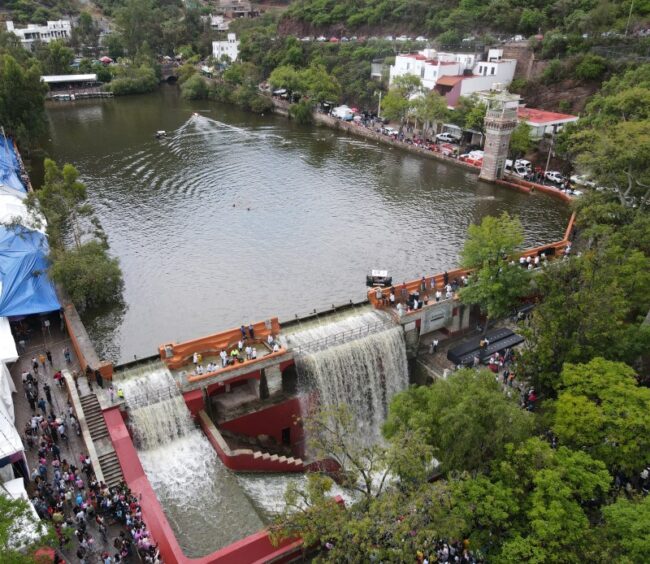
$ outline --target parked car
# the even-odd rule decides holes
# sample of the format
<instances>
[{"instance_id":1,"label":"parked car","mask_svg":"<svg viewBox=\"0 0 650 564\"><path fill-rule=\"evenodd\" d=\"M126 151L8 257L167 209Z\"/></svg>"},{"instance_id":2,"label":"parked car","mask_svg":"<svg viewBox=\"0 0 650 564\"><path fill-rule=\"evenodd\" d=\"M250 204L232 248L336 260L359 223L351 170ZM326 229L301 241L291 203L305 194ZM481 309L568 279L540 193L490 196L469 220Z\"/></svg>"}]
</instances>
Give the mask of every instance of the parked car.
<instances>
[{"instance_id":1,"label":"parked car","mask_svg":"<svg viewBox=\"0 0 650 564\"><path fill-rule=\"evenodd\" d=\"M556 184L562 184L565 180L565 179L561 173L557 171L547 171L544 176L545 176L545 179L550 181Z\"/></svg>"},{"instance_id":2,"label":"parked car","mask_svg":"<svg viewBox=\"0 0 650 564\"><path fill-rule=\"evenodd\" d=\"M572 184L589 187L592 188L596 188L596 184L592 181L585 175L580 175L576 174L569 177Z\"/></svg>"},{"instance_id":3,"label":"parked car","mask_svg":"<svg viewBox=\"0 0 650 564\"><path fill-rule=\"evenodd\" d=\"M523 159L518 159L514 162L515 166L520 166L525 168L529 170L530 172L533 169L532 164L530 161Z\"/></svg>"},{"instance_id":4,"label":"parked car","mask_svg":"<svg viewBox=\"0 0 650 564\"><path fill-rule=\"evenodd\" d=\"M381 132L385 135L396 135L400 132L398 130L392 127L382 127L382 128Z\"/></svg>"},{"instance_id":5,"label":"parked car","mask_svg":"<svg viewBox=\"0 0 650 564\"><path fill-rule=\"evenodd\" d=\"M321 35L322 36L319 36L316 40L319 42L323 42L327 41L327 39L326 37Z\"/></svg>"},{"instance_id":6,"label":"parked car","mask_svg":"<svg viewBox=\"0 0 650 564\"><path fill-rule=\"evenodd\" d=\"M415 38L415 41L422 42L428 41L426 37L422 36L419 36Z\"/></svg>"},{"instance_id":7,"label":"parked car","mask_svg":"<svg viewBox=\"0 0 650 564\"><path fill-rule=\"evenodd\" d=\"M447 132L445 132L436 135L436 141L440 143L458 143L459 141L460 140L456 137Z\"/></svg>"}]
</instances>

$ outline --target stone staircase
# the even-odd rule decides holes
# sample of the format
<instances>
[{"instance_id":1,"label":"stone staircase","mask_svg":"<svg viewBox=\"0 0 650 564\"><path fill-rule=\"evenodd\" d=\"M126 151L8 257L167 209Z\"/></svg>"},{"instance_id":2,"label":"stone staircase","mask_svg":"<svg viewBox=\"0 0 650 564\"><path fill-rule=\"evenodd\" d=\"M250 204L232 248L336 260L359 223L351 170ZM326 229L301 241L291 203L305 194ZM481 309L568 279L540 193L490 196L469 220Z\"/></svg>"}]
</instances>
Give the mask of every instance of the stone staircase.
<instances>
[{"instance_id":1,"label":"stone staircase","mask_svg":"<svg viewBox=\"0 0 650 564\"><path fill-rule=\"evenodd\" d=\"M102 413L100 405L97 396L93 393L80 397L80 400L92 440L97 441L109 435Z\"/></svg>"},{"instance_id":2,"label":"stone staircase","mask_svg":"<svg viewBox=\"0 0 650 564\"><path fill-rule=\"evenodd\" d=\"M305 465L302 459L298 458L291 457L282 456L284 455L271 454L267 452L257 451L253 451L253 458L257 460L257 459L266 460L277 462L284 465L294 466L297 468L304 469Z\"/></svg>"},{"instance_id":3,"label":"stone staircase","mask_svg":"<svg viewBox=\"0 0 650 564\"><path fill-rule=\"evenodd\" d=\"M92 441L96 448L100 469L105 483L110 487L118 484L123 480L123 476L120 464L111 442L108 431L97 396L93 393L89 393L80 397L79 399L87 427Z\"/></svg>"}]
</instances>

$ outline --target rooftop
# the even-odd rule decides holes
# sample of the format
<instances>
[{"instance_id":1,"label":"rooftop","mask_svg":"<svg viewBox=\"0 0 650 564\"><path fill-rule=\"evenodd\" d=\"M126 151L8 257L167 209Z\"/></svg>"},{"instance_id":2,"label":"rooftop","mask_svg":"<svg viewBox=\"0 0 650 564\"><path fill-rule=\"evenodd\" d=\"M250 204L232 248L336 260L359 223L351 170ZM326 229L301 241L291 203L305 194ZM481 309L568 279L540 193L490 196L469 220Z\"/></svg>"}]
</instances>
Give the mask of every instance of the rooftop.
<instances>
[{"instance_id":1,"label":"rooftop","mask_svg":"<svg viewBox=\"0 0 650 564\"><path fill-rule=\"evenodd\" d=\"M52 75L42 76L41 79L44 82L48 84L68 82L86 82L97 81L97 74L71 74L67 75Z\"/></svg>"},{"instance_id":2,"label":"rooftop","mask_svg":"<svg viewBox=\"0 0 650 564\"><path fill-rule=\"evenodd\" d=\"M532 125L548 125L573 122L579 120L578 116L553 112L533 108L519 107L517 113L519 119L527 121Z\"/></svg>"}]
</instances>

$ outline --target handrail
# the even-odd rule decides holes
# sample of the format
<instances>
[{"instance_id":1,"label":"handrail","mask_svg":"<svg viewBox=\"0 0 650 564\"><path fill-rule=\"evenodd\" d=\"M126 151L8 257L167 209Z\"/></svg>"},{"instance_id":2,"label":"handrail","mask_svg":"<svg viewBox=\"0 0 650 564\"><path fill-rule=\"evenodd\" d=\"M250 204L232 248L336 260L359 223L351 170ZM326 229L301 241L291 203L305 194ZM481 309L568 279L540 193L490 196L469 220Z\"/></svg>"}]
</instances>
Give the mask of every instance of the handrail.
<instances>
[{"instance_id":1,"label":"handrail","mask_svg":"<svg viewBox=\"0 0 650 564\"><path fill-rule=\"evenodd\" d=\"M343 344L357 340L369 335L372 332L377 332L395 327L393 320L387 320L383 321L379 321L362 326L357 328L345 330L304 344L296 345L290 345L289 348L298 354L306 354L316 352L332 346Z\"/></svg>"}]
</instances>

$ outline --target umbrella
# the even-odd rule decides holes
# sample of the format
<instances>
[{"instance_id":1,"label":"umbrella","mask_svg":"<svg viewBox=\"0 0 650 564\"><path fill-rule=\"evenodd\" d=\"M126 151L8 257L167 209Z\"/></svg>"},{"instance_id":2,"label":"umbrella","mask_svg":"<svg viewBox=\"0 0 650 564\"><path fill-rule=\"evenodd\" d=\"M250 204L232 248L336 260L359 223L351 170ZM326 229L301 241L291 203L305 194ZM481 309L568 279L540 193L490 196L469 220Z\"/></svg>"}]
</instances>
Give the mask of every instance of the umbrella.
<instances>
[{"instance_id":1,"label":"umbrella","mask_svg":"<svg viewBox=\"0 0 650 564\"><path fill-rule=\"evenodd\" d=\"M114 60L107 56L103 56L105 57L100 58L100 62L105 64L109 64L113 62L113 61Z\"/></svg>"}]
</instances>

